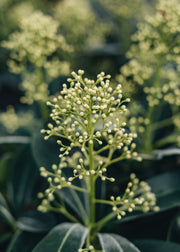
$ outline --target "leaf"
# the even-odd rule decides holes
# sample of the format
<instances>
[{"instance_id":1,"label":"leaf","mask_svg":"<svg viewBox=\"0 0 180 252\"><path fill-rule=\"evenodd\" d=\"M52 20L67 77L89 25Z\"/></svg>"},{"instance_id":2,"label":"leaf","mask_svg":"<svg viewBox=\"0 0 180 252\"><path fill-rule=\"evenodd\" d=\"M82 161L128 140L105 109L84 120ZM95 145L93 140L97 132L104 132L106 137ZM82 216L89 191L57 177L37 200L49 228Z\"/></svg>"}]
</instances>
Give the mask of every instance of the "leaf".
<instances>
[{"instance_id":1,"label":"leaf","mask_svg":"<svg viewBox=\"0 0 180 252\"><path fill-rule=\"evenodd\" d=\"M171 252L169 251L175 252L179 252L180 250L180 244L178 244L171 242L164 241L158 240L144 239L146 240L140 240L134 241L134 242L142 252Z\"/></svg>"},{"instance_id":2,"label":"leaf","mask_svg":"<svg viewBox=\"0 0 180 252\"><path fill-rule=\"evenodd\" d=\"M172 171L174 172L169 172L163 173L159 175L153 177L147 180L147 182L151 187L154 193L159 194L166 191L172 191L172 190L180 188L180 182L179 184L180 178L180 171Z\"/></svg>"},{"instance_id":3,"label":"leaf","mask_svg":"<svg viewBox=\"0 0 180 252\"><path fill-rule=\"evenodd\" d=\"M42 213L37 211L33 211L21 217L17 220L17 225L19 228L20 229L24 231L35 232L42 232L49 231L56 223L55 219L52 214L46 213Z\"/></svg>"},{"instance_id":4,"label":"leaf","mask_svg":"<svg viewBox=\"0 0 180 252\"><path fill-rule=\"evenodd\" d=\"M1 157L0 162L0 183L4 184L4 186L7 182L9 176L8 176L10 172L10 168L9 161L12 157L12 154L10 153L6 153Z\"/></svg>"},{"instance_id":5,"label":"leaf","mask_svg":"<svg viewBox=\"0 0 180 252\"><path fill-rule=\"evenodd\" d=\"M155 144L157 148L158 147L164 146L168 144L172 144L177 143L177 138L179 137L179 133L174 133L169 135L165 137L164 137L161 139L157 141L156 142Z\"/></svg>"},{"instance_id":6,"label":"leaf","mask_svg":"<svg viewBox=\"0 0 180 252\"><path fill-rule=\"evenodd\" d=\"M29 144L31 141L31 137L23 136L3 136L5 137L0 137L0 144Z\"/></svg>"},{"instance_id":7,"label":"leaf","mask_svg":"<svg viewBox=\"0 0 180 252\"><path fill-rule=\"evenodd\" d=\"M86 220L84 219L88 218L87 214L85 210L82 202L79 196L78 196L79 194L74 190L70 188L63 188L62 190L61 188L60 194L62 197L64 201L65 202L70 206L72 210L74 210L75 213L79 216L81 220Z\"/></svg>"},{"instance_id":8,"label":"leaf","mask_svg":"<svg viewBox=\"0 0 180 252\"><path fill-rule=\"evenodd\" d=\"M16 226L14 217L12 215L10 212L6 202L2 194L0 192L0 218L4 220L5 222L10 224L10 225L14 227L15 226Z\"/></svg>"},{"instance_id":9,"label":"leaf","mask_svg":"<svg viewBox=\"0 0 180 252\"><path fill-rule=\"evenodd\" d=\"M50 139L45 141L42 135L36 135L33 137L32 146L32 151L37 164L39 167L42 166L46 167L46 169L50 169L53 163L54 164L58 164L59 162L59 147L56 142ZM84 208L80 195L81 194L72 189L67 188L63 188L62 190L61 188L60 194L61 196L64 200L73 210L82 219L87 217ZM67 169L65 174L63 171L63 176L66 177L68 176L67 172L71 169Z\"/></svg>"},{"instance_id":10,"label":"leaf","mask_svg":"<svg viewBox=\"0 0 180 252\"><path fill-rule=\"evenodd\" d=\"M147 215L145 214L131 220L131 219L125 222L117 222L115 226L114 227L113 223L109 223L109 226L105 228L109 234L110 232L122 235L124 237L128 237L128 239L150 239L148 238L155 239L166 239L169 227L173 217L177 214L177 209L171 209L171 210L160 212L155 213Z\"/></svg>"},{"instance_id":11,"label":"leaf","mask_svg":"<svg viewBox=\"0 0 180 252\"><path fill-rule=\"evenodd\" d=\"M180 148L167 148L165 149L158 149L153 151L152 154L155 155L156 159L163 159L165 157L175 155L180 155Z\"/></svg>"},{"instance_id":12,"label":"leaf","mask_svg":"<svg viewBox=\"0 0 180 252\"><path fill-rule=\"evenodd\" d=\"M180 212L178 212L178 214L174 217L169 226L167 238L168 242L169 241L180 243Z\"/></svg>"},{"instance_id":13,"label":"leaf","mask_svg":"<svg viewBox=\"0 0 180 252\"><path fill-rule=\"evenodd\" d=\"M11 176L11 179L9 184L9 188L10 202L15 212L18 214L24 209L28 202L30 202L31 196L33 191L33 187L35 183L38 176L38 170L31 153L31 149L27 145L21 152L15 161Z\"/></svg>"},{"instance_id":14,"label":"leaf","mask_svg":"<svg viewBox=\"0 0 180 252\"><path fill-rule=\"evenodd\" d=\"M143 158L143 160L160 160L164 158L165 157L177 155L180 155L180 148L175 148L169 147L171 148L161 149L156 149L149 154L140 153L139 156Z\"/></svg>"},{"instance_id":15,"label":"leaf","mask_svg":"<svg viewBox=\"0 0 180 252\"><path fill-rule=\"evenodd\" d=\"M45 169L50 169L53 163L54 164L58 164L59 162L59 147L55 140L50 139L48 140L44 140L43 136L39 134L37 134L33 136L31 147L34 158L38 166L38 167L43 166L47 168Z\"/></svg>"},{"instance_id":16,"label":"leaf","mask_svg":"<svg viewBox=\"0 0 180 252\"><path fill-rule=\"evenodd\" d=\"M14 234L14 235L6 251L7 252L32 252L32 250L41 239L42 239L43 235L41 234L35 234L27 232L23 232L19 230Z\"/></svg>"},{"instance_id":17,"label":"leaf","mask_svg":"<svg viewBox=\"0 0 180 252\"><path fill-rule=\"evenodd\" d=\"M49 232L37 245L33 250L32 252L73 252L78 251L79 248L82 248L83 245L87 234L88 233L88 229L79 224L65 223L58 225Z\"/></svg>"},{"instance_id":18,"label":"leaf","mask_svg":"<svg viewBox=\"0 0 180 252\"><path fill-rule=\"evenodd\" d=\"M1 232L0 239L0 244L2 244L7 241L10 240L10 239L12 235L12 233L10 232L5 232L2 234Z\"/></svg>"},{"instance_id":19,"label":"leaf","mask_svg":"<svg viewBox=\"0 0 180 252\"><path fill-rule=\"evenodd\" d=\"M103 233L105 234L98 234L99 239L101 246L103 250L103 252L110 252L108 251L115 252L140 252L138 248L136 248L134 244L133 244L125 238L119 235L113 234Z\"/></svg>"},{"instance_id":20,"label":"leaf","mask_svg":"<svg viewBox=\"0 0 180 252\"><path fill-rule=\"evenodd\" d=\"M159 175L148 180L147 181L150 186L151 186L152 190L156 195L157 199L157 203L161 209L162 210L166 210L180 205L180 182L179 184L180 178L180 174L179 170L178 172L174 171L176 172L169 172Z\"/></svg>"}]
</instances>

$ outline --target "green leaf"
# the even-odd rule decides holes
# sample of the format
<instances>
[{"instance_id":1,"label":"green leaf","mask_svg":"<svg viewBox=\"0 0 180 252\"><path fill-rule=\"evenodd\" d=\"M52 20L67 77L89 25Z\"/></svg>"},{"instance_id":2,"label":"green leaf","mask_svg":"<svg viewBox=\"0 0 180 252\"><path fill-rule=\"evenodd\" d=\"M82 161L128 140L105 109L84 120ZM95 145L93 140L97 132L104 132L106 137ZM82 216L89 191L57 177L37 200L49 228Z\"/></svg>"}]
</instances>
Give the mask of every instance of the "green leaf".
<instances>
[{"instance_id":1,"label":"green leaf","mask_svg":"<svg viewBox=\"0 0 180 252\"><path fill-rule=\"evenodd\" d=\"M4 184L4 186L7 182L9 175L10 171L10 167L9 162L11 159L12 158L12 154L10 153L6 153L1 157L0 162L0 183Z\"/></svg>"},{"instance_id":2,"label":"green leaf","mask_svg":"<svg viewBox=\"0 0 180 252\"><path fill-rule=\"evenodd\" d=\"M147 180L147 182L151 187L154 193L159 194L166 191L171 191L180 188L180 182L179 184L180 178L180 171L172 171L174 172L169 172L163 173L159 175L153 177Z\"/></svg>"},{"instance_id":3,"label":"green leaf","mask_svg":"<svg viewBox=\"0 0 180 252\"><path fill-rule=\"evenodd\" d=\"M82 248L83 245L87 234L88 233L88 229L79 224L65 223L58 225L49 232L37 245L33 250L32 252L73 252L78 251L79 248Z\"/></svg>"},{"instance_id":4,"label":"green leaf","mask_svg":"<svg viewBox=\"0 0 180 252\"><path fill-rule=\"evenodd\" d=\"M157 148L164 146L168 144L172 144L177 143L177 138L179 137L179 133L174 133L169 135L165 137L164 137L161 139L157 141L156 142L155 144Z\"/></svg>"},{"instance_id":5,"label":"green leaf","mask_svg":"<svg viewBox=\"0 0 180 252\"><path fill-rule=\"evenodd\" d=\"M35 211L29 213L24 216L19 218L17 221L17 225L19 228L20 229L24 231L35 232L43 232L48 231L53 227L54 227L56 223L55 219L53 215L49 213L43 213Z\"/></svg>"},{"instance_id":6,"label":"green leaf","mask_svg":"<svg viewBox=\"0 0 180 252\"><path fill-rule=\"evenodd\" d=\"M156 195L157 199L157 203L161 210L166 210L180 205L180 182L179 184L180 178L180 173L179 171L177 172L169 172L159 175L148 180L147 181L150 186L151 186L152 190Z\"/></svg>"},{"instance_id":7,"label":"green leaf","mask_svg":"<svg viewBox=\"0 0 180 252\"><path fill-rule=\"evenodd\" d=\"M36 165L33 159L29 146L26 146L21 152L15 161L11 176L11 179L9 184L9 188L10 202L16 214L19 214L25 207L30 202L34 186L39 173Z\"/></svg>"},{"instance_id":8,"label":"green leaf","mask_svg":"<svg viewBox=\"0 0 180 252\"><path fill-rule=\"evenodd\" d=\"M52 164L58 164L59 162L59 147L56 142L56 141L50 139L45 141L42 135L36 135L33 137L32 146L32 151L36 161L39 167L42 166L46 167L46 169L51 169ZM64 200L73 210L81 219L85 219L87 217L84 208L82 198L82 192L81 194L72 189L67 188L63 188L60 192L61 196ZM63 176L65 177L68 175L64 173L63 172ZM65 171L68 172L69 168Z\"/></svg>"},{"instance_id":9,"label":"green leaf","mask_svg":"<svg viewBox=\"0 0 180 252\"><path fill-rule=\"evenodd\" d=\"M142 252L171 252L169 251L175 252L179 252L180 250L180 244L178 244L171 242L164 241L158 240L144 239L146 240L139 240L135 241L135 243Z\"/></svg>"},{"instance_id":10,"label":"green leaf","mask_svg":"<svg viewBox=\"0 0 180 252\"><path fill-rule=\"evenodd\" d=\"M158 159L163 159L164 157L176 155L180 155L180 148L168 148L164 149L158 149L153 151L152 154L154 154L157 160Z\"/></svg>"},{"instance_id":11,"label":"green leaf","mask_svg":"<svg viewBox=\"0 0 180 252\"><path fill-rule=\"evenodd\" d=\"M8 223L12 226L14 226L12 227L16 226L14 217L12 215L10 212L10 211L6 202L6 201L1 193L0 194L0 218L7 223Z\"/></svg>"},{"instance_id":12,"label":"green leaf","mask_svg":"<svg viewBox=\"0 0 180 252\"><path fill-rule=\"evenodd\" d=\"M103 250L103 252L110 252L108 251L115 252L140 252L138 248L136 248L134 244L129 241L125 238L119 235L113 234L103 233L105 234L98 234L99 239L101 246Z\"/></svg>"},{"instance_id":13,"label":"green leaf","mask_svg":"<svg viewBox=\"0 0 180 252\"><path fill-rule=\"evenodd\" d=\"M37 134L33 136L32 143L31 147L34 158L38 166L38 167L43 166L47 168L45 169L50 169L53 163L54 164L58 164L59 162L59 147L57 143L52 139L46 140L45 141L43 136L39 134Z\"/></svg>"},{"instance_id":14,"label":"green leaf","mask_svg":"<svg viewBox=\"0 0 180 252\"><path fill-rule=\"evenodd\" d=\"M27 232L23 232L19 230L18 230L14 235L11 240L9 245L6 251L7 252L32 252L32 250L41 239L42 239L43 235L41 234L36 234Z\"/></svg>"},{"instance_id":15,"label":"green leaf","mask_svg":"<svg viewBox=\"0 0 180 252\"><path fill-rule=\"evenodd\" d=\"M29 144L31 141L31 137L23 136L3 136L5 137L0 137L0 144Z\"/></svg>"},{"instance_id":16,"label":"green leaf","mask_svg":"<svg viewBox=\"0 0 180 252\"><path fill-rule=\"evenodd\" d=\"M12 233L10 232L5 232L2 234L1 232L0 239L0 244L1 244L9 240L10 240L10 239L12 235Z\"/></svg>"},{"instance_id":17,"label":"green leaf","mask_svg":"<svg viewBox=\"0 0 180 252\"><path fill-rule=\"evenodd\" d=\"M74 212L79 216L81 220L84 220L88 218L87 214L84 208L83 203L79 196L80 192L79 194L74 190L70 188L64 188L60 190L60 194L65 202L69 205Z\"/></svg>"},{"instance_id":18,"label":"green leaf","mask_svg":"<svg viewBox=\"0 0 180 252\"><path fill-rule=\"evenodd\" d=\"M180 212L178 212L178 214L174 217L169 226L167 238L168 242L169 241L180 243Z\"/></svg>"}]
</instances>

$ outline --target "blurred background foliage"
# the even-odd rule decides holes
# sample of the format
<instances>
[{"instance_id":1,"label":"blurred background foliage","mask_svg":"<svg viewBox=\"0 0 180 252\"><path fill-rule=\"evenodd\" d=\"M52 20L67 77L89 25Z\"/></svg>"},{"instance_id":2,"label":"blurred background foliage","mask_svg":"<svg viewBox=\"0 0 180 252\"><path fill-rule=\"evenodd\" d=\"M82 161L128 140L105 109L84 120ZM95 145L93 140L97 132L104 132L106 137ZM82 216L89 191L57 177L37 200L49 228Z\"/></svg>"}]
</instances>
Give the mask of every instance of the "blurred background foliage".
<instances>
[{"instance_id":1,"label":"blurred background foliage","mask_svg":"<svg viewBox=\"0 0 180 252\"><path fill-rule=\"evenodd\" d=\"M37 242L56 224L66 220L61 216L42 214L36 211L38 201L36 196L39 191L45 187L45 183L39 174L39 166L44 165L49 166L53 163L58 163L57 147L53 139L45 144L39 130L47 124L49 111L45 104L46 100L58 92L72 70L84 69L89 78L94 78L101 71L112 75L112 85L116 85L118 81L122 83L125 96L130 97L132 101L126 117L121 119L127 121L130 130L138 133L137 148L143 158L143 162L138 164L134 161L124 161L112 167L109 171L117 180L114 186L107 185L107 196L112 193L121 194L131 171L136 172L137 176L148 181L157 195L162 212L156 214L136 215L127 218L120 223L111 223L107 230L123 235L132 240L144 251L149 251L146 244L151 244L153 251L165 251L173 247L175 252L180 250L173 243L180 243L180 215L179 211L180 201L180 151L179 146L180 138L180 112L179 108L180 88L179 74L180 54L180 4L178 0L162 0L158 2L154 0L60 0L0 0L0 138L0 251L31 251ZM168 242L167 247L160 250L163 246L157 239Z\"/></svg>"}]
</instances>

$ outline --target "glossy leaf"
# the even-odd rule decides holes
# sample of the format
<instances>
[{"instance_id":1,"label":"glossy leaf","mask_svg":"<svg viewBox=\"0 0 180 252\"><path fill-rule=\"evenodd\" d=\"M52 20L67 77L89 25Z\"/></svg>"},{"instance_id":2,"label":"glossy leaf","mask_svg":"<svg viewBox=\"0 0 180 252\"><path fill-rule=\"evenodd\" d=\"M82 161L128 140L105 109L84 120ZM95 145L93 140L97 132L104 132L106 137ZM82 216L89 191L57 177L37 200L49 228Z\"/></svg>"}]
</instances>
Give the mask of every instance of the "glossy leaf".
<instances>
[{"instance_id":1,"label":"glossy leaf","mask_svg":"<svg viewBox=\"0 0 180 252\"><path fill-rule=\"evenodd\" d=\"M0 192L0 219L1 219L7 223L8 223L13 226L17 225L15 224L15 220L11 213L5 200L2 194Z\"/></svg>"},{"instance_id":2,"label":"glossy leaf","mask_svg":"<svg viewBox=\"0 0 180 252\"><path fill-rule=\"evenodd\" d=\"M24 231L35 232L42 232L49 231L56 223L55 219L52 214L48 213L43 213L35 211L27 214L17 220L17 225L19 228L20 229Z\"/></svg>"},{"instance_id":3,"label":"glossy leaf","mask_svg":"<svg viewBox=\"0 0 180 252\"><path fill-rule=\"evenodd\" d=\"M78 251L79 248L82 248L83 245L87 234L88 233L88 229L84 227L79 224L64 223L57 226L50 231L38 244L33 250L32 252L71 252Z\"/></svg>"},{"instance_id":4,"label":"glossy leaf","mask_svg":"<svg viewBox=\"0 0 180 252\"><path fill-rule=\"evenodd\" d=\"M179 133L173 133L169 135L165 137L164 137L158 141L156 142L156 146L157 148L163 146L167 145L168 144L173 144L177 142L177 139L179 135Z\"/></svg>"},{"instance_id":5,"label":"glossy leaf","mask_svg":"<svg viewBox=\"0 0 180 252\"><path fill-rule=\"evenodd\" d=\"M179 171L177 172L170 172L162 174L152 178L147 181L148 183L151 187L153 192L156 194L157 198L157 202L161 210L166 210L177 206L180 205L180 182L179 184L180 178L180 173Z\"/></svg>"},{"instance_id":6,"label":"glossy leaf","mask_svg":"<svg viewBox=\"0 0 180 252\"><path fill-rule=\"evenodd\" d=\"M39 167L42 166L46 167L46 169L51 169L52 164L58 164L59 162L59 147L56 142L56 141L50 139L50 140L45 141L42 135L37 135L33 137L32 145L32 149L35 160ZM63 199L79 217L82 219L86 217L86 214L84 208L84 204L82 198L84 197L80 197L80 193L79 193L72 189L67 188L63 188L60 192L60 195ZM65 177L68 175L64 173L63 172L63 176ZM68 173L70 169L66 169L66 173Z\"/></svg>"},{"instance_id":7,"label":"glossy leaf","mask_svg":"<svg viewBox=\"0 0 180 252\"><path fill-rule=\"evenodd\" d=\"M27 232L23 232L18 230L14 235L12 238L11 242L10 242L8 247L6 251L7 252L32 252L32 250L35 246L43 237L43 235L41 234L35 234Z\"/></svg>"},{"instance_id":8,"label":"glossy leaf","mask_svg":"<svg viewBox=\"0 0 180 252\"><path fill-rule=\"evenodd\" d=\"M10 167L9 162L11 159L12 158L12 154L10 153L5 153L2 157L1 155L0 162L0 183L5 185L7 182L9 175L10 171Z\"/></svg>"},{"instance_id":9,"label":"glossy leaf","mask_svg":"<svg viewBox=\"0 0 180 252\"><path fill-rule=\"evenodd\" d=\"M0 144L29 144L31 142L31 138L26 136L3 136L5 137L0 137Z\"/></svg>"},{"instance_id":10,"label":"glossy leaf","mask_svg":"<svg viewBox=\"0 0 180 252\"><path fill-rule=\"evenodd\" d=\"M179 155L180 155L180 148L168 148L164 149L158 149L153 151L153 153L157 159L161 159L168 156Z\"/></svg>"},{"instance_id":11,"label":"glossy leaf","mask_svg":"<svg viewBox=\"0 0 180 252\"><path fill-rule=\"evenodd\" d=\"M74 210L75 213L79 216L81 220L86 220L84 219L88 218L87 214L84 208L83 203L79 196L79 195L75 190L68 188L63 188L60 192L60 194L62 197L64 201L65 202L70 206L72 210Z\"/></svg>"},{"instance_id":12,"label":"glossy leaf","mask_svg":"<svg viewBox=\"0 0 180 252\"><path fill-rule=\"evenodd\" d=\"M134 244L133 244L125 238L119 235L113 234L103 233L105 234L98 234L99 239L101 246L103 250L103 252L110 252L108 251L115 252L140 252L138 248L136 248Z\"/></svg>"},{"instance_id":13,"label":"glossy leaf","mask_svg":"<svg viewBox=\"0 0 180 252\"><path fill-rule=\"evenodd\" d=\"M22 211L30 200L33 191L33 187L35 184L38 174L38 170L36 165L31 154L31 149L27 146L26 146L19 155L15 161L15 163L12 171L11 178L9 185L9 188L10 202L15 212L18 214Z\"/></svg>"},{"instance_id":14,"label":"glossy leaf","mask_svg":"<svg viewBox=\"0 0 180 252\"><path fill-rule=\"evenodd\" d=\"M47 168L45 169L50 169L53 163L54 164L58 164L59 162L59 147L55 141L51 139L45 141L43 135L39 134L33 136L32 143L31 147L34 158L38 166L39 167L43 166Z\"/></svg>"},{"instance_id":15,"label":"glossy leaf","mask_svg":"<svg viewBox=\"0 0 180 252\"><path fill-rule=\"evenodd\" d=\"M163 192L168 191L175 190L176 188L180 188L180 182L179 184L180 178L180 171L176 171L172 172L167 172L156 176L152 178L147 180L148 183L151 187L154 193L159 194Z\"/></svg>"},{"instance_id":16,"label":"glossy leaf","mask_svg":"<svg viewBox=\"0 0 180 252\"><path fill-rule=\"evenodd\" d=\"M175 216L171 222L171 224L170 224L167 237L168 241L170 241L180 243L180 212L177 212L179 213Z\"/></svg>"},{"instance_id":17,"label":"glossy leaf","mask_svg":"<svg viewBox=\"0 0 180 252\"><path fill-rule=\"evenodd\" d=\"M175 252L179 252L180 250L180 244L175 243L171 242L164 241L158 240L154 240L148 239L150 240L139 240L135 241L136 246L143 252L171 252L169 251Z\"/></svg>"}]
</instances>

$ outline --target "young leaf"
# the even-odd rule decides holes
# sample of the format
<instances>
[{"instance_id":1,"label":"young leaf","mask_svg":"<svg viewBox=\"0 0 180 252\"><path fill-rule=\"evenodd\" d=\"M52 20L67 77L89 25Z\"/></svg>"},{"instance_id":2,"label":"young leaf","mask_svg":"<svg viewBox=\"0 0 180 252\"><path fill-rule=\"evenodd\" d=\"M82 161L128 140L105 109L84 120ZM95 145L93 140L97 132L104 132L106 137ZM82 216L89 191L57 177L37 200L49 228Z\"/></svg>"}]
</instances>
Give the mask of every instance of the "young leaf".
<instances>
[{"instance_id":1,"label":"young leaf","mask_svg":"<svg viewBox=\"0 0 180 252\"><path fill-rule=\"evenodd\" d=\"M110 252L108 251L115 252L140 252L138 248L137 248L129 241L125 238L121 236L115 234L111 234L105 233L103 234L98 234L99 239L101 246L103 250L103 252Z\"/></svg>"},{"instance_id":2,"label":"young leaf","mask_svg":"<svg viewBox=\"0 0 180 252\"><path fill-rule=\"evenodd\" d=\"M78 251L79 248L82 248L83 245L87 234L88 233L88 229L84 227L79 224L65 223L58 225L49 232L37 245L33 250L32 252L65 252Z\"/></svg>"},{"instance_id":3,"label":"young leaf","mask_svg":"<svg viewBox=\"0 0 180 252\"><path fill-rule=\"evenodd\" d=\"M48 213L43 213L36 211L34 211L29 213L24 216L20 217L17 221L17 225L20 229L24 231L35 232L45 232L51 229L56 224L55 219L52 214Z\"/></svg>"}]
</instances>

